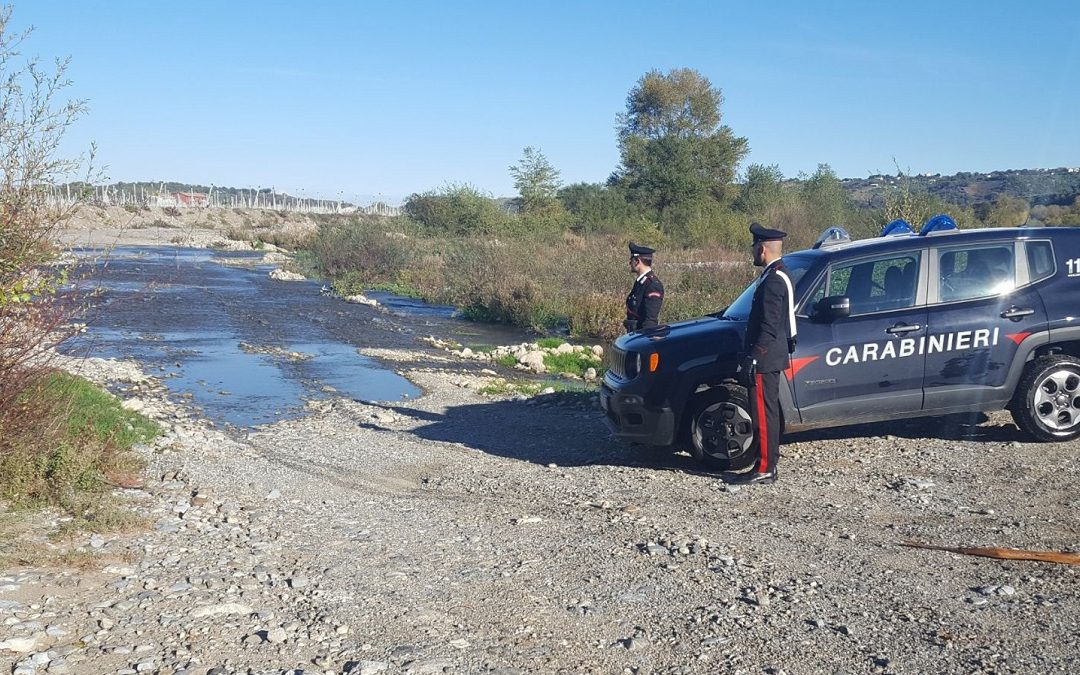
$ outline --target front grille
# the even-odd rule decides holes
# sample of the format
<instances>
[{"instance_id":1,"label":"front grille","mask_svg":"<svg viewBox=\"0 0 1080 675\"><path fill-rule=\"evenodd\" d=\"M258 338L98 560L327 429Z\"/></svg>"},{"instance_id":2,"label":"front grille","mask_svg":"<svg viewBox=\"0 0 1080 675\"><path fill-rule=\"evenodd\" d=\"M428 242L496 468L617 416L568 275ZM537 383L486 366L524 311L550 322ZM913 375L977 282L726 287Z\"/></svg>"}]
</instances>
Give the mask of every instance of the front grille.
<instances>
[{"instance_id":1,"label":"front grille","mask_svg":"<svg viewBox=\"0 0 1080 675\"><path fill-rule=\"evenodd\" d=\"M621 379L626 379L626 353L612 344L605 352L605 365L609 372Z\"/></svg>"}]
</instances>

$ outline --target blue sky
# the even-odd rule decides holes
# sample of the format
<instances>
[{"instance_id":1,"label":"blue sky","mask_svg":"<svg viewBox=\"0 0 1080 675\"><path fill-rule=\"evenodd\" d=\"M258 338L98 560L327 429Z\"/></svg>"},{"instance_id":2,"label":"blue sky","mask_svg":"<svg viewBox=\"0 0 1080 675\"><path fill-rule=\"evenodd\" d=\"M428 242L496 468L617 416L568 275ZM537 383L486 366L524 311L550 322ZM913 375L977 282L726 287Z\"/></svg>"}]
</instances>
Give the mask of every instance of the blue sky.
<instances>
[{"instance_id":1,"label":"blue sky","mask_svg":"<svg viewBox=\"0 0 1080 675\"><path fill-rule=\"evenodd\" d=\"M788 177L828 162L842 178L905 170L934 173L1080 165L1080 14L1070 2L858 2L815 3L801 2L328 2L83 2L28 0L15 3L14 25L36 29L23 51L44 58L71 56L71 96L88 99L91 111L69 132L64 151L77 153L94 141L111 180L171 180L242 187L258 186L353 201L391 200L452 183L469 183L498 197L514 194L509 168L529 145L539 148L561 172L564 183L603 181L619 163L614 127L629 90L649 69L695 68L724 91L723 122L750 141L749 162L777 164Z\"/></svg>"}]
</instances>

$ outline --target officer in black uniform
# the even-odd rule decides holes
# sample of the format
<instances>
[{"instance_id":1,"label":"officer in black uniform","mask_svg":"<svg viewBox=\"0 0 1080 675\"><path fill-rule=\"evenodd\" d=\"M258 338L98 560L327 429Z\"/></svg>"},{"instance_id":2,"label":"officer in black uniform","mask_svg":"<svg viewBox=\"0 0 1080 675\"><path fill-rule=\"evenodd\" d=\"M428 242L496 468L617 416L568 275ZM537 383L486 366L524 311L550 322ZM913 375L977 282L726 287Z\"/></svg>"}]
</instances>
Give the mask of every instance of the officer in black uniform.
<instances>
[{"instance_id":1,"label":"officer in black uniform","mask_svg":"<svg viewBox=\"0 0 1080 675\"><path fill-rule=\"evenodd\" d=\"M652 256L656 250L629 242L630 258L630 270L637 275L637 279L626 301L626 318L623 324L628 333L657 325L664 296L664 287L652 269Z\"/></svg>"},{"instance_id":2,"label":"officer in black uniform","mask_svg":"<svg viewBox=\"0 0 1080 675\"><path fill-rule=\"evenodd\" d=\"M764 267L754 294L744 342L744 351L739 359L739 380L748 388L750 411L753 423L755 463L753 471L740 477L738 483L773 483L777 478L776 467L779 455L780 419L779 386L780 373L789 366L789 354L794 350L796 334L793 305L793 287L782 261L782 240L787 234L779 230L766 228L755 222L749 228L753 238L754 266Z\"/></svg>"}]
</instances>

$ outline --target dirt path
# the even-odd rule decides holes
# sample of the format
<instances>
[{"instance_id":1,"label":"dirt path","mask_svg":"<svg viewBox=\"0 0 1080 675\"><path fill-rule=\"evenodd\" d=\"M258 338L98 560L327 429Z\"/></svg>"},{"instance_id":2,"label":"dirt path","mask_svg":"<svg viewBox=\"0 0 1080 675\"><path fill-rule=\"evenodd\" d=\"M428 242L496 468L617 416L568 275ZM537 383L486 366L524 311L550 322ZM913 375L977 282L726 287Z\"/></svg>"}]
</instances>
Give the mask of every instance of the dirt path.
<instances>
[{"instance_id":1,"label":"dirt path","mask_svg":"<svg viewBox=\"0 0 1080 675\"><path fill-rule=\"evenodd\" d=\"M1075 672L1080 665L1080 601L1077 568L1026 562L1004 562L898 547L899 541L1076 551L1080 443L1047 445L1027 443L1004 416L969 429L945 420L839 430L787 439L779 484L729 490L714 476L697 470L686 455L661 455L612 443L590 401L571 398L491 399L474 392L483 379L447 362L444 367L417 369L396 365L427 393L413 402L386 406L341 399L320 403L310 416L230 438L171 406L158 388L145 386L137 395L173 428L148 454L150 479L144 489L122 491L150 524L145 532L75 542L114 561L96 573L18 569L0 571L0 664L18 673L545 672L944 673ZM116 376L120 368L103 365L99 377Z\"/></svg>"}]
</instances>

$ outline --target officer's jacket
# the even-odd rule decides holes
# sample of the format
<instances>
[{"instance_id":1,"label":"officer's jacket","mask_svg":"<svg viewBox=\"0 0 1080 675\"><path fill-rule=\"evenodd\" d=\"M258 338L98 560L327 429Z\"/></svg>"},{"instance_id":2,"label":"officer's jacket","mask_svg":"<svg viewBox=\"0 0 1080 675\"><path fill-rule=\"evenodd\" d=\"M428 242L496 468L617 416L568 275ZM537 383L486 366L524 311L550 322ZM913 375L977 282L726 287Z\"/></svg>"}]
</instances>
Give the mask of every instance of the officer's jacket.
<instances>
[{"instance_id":1,"label":"officer's jacket","mask_svg":"<svg viewBox=\"0 0 1080 675\"><path fill-rule=\"evenodd\" d=\"M626 300L626 320L624 324L628 331L632 331L657 326L664 295L664 288L654 271L650 270L640 281L636 281Z\"/></svg>"},{"instance_id":2,"label":"officer's jacket","mask_svg":"<svg viewBox=\"0 0 1080 675\"><path fill-rule=\"evenodd\" d=\"M788 367L788 358L790 351L794 347L795 329L791 295L792 291L790 281L782 261L776 261L763 271L762 278L755 291L745 337L744 351L756 359L758 372L778 372Z\"/></svg>"}]
</instances>

